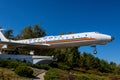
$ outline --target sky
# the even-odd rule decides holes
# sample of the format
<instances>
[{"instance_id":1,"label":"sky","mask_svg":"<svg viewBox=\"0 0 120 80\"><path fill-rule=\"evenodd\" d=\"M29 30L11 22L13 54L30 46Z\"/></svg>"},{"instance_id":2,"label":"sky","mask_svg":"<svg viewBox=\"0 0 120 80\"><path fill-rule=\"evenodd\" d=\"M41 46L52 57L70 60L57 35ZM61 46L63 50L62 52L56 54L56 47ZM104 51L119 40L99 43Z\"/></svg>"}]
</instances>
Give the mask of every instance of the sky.
<instances>
[{"instance_id":1,"label":"sky","mask_svg":"<svg viewBox=\"0 0 120 80\"><path fill-rule=\"evenodd\" d=\"M93 54L94 56L108 61L109 62L114 62L118 64L120 64L120 1L118 0L0 0L0 26L6 30L11 29L13 30L15 35L17 35L23 29L27 26L33 26L40 23L42 28L45 30L47 35L58 35L63 32L65 33L72 32L76 33L85 32L91 32L96 31L102 33L111 35L115 37L115 40L105 45L98 45L97 48L97 52L99 52L95 55ZM94 49L88 46L86 47L81 47L78 49L82 52L88 52L92 54Z\"/></svg>"}]
</instances>

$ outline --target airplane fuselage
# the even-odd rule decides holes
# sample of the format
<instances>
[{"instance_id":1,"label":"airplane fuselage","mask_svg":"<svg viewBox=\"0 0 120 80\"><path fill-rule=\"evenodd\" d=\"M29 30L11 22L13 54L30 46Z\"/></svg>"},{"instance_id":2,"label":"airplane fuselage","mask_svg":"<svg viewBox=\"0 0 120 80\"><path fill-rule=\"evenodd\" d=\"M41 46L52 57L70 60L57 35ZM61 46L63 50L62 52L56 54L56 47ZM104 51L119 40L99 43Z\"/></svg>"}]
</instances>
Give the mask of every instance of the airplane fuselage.
<instances>
[{"instance_id":1,"label":"airplane fuselage","mask_svg":"<svg viewBox=\"0 0 120 80\"><path fill-rule=\"evenodd\" d=\"M21 48L22 49L26 49L32 52L29 53L33 53L34 51L34 50L38 49L36 50L40 49L45 48L43 49L48 48L57 48L72 47L87 46L92 46L94 47L94 51L95 55L97 53L96 49L96 45L102 45L112 41L115 38L109 35L104 34L96 32L88 32L73 34L62 35L54 36L47 36L39 38L28 39L20 40L10 40L5 38L0 29L0 47L2 51L7 50L7 51L11 51L11 50L13 51Z\"/></svg>"},{"instance_id":2,"label":"airplane fuselage","mask_svg":"<svg viewBox=\"0 0 120 80\"><path fill-rule=\"evenodd\" d=\"M112 41L113 38L111 36L104 34L103 34L96 32L83 32L85 33L70 34L64 35L52 36L48 36L40 38L36 38L23 40L13 41L11 42L24 44L39 45L43 45L55 48L56 47L67 47L82 46L87 46L91 45L89 46L95 45L106 44L108 42Z\"/></svg>"}]
</instances>

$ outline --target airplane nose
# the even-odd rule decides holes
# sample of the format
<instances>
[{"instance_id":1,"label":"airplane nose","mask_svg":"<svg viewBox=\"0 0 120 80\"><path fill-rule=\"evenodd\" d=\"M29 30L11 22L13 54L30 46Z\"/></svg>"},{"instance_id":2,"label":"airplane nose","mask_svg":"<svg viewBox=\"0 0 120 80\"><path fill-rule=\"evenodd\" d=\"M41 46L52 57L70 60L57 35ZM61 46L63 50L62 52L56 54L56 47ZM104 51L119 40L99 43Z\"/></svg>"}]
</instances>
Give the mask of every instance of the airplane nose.
<instances>
[{"instance_id":1,"label":"airplane nose","mask_svg":"<svg viewBox=\"0 0 120 80\"><path fill-rule=\"evenodd\" d=\"M115 38L116 37L111 36L111 40L112 42Z\"/></svg>"}]
</instances>

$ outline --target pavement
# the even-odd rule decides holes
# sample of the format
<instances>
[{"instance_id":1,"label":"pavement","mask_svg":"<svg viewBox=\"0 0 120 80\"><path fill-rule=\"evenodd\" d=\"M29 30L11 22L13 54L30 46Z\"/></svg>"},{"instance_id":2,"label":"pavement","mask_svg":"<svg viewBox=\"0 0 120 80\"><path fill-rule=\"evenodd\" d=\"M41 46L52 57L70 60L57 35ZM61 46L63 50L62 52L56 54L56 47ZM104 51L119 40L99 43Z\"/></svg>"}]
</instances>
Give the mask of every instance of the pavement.
<instances>
[{"instance_id":1,"label":"pavement","mask_svg":"<svg viewBox=\"0 0 120 80\"><path fill-rule=\"evenodd\" d=\"M32 80L44 80L44 76L46 72L47 71L45 71L41 73L34 79Z\"/></svg>"}]
</instances>

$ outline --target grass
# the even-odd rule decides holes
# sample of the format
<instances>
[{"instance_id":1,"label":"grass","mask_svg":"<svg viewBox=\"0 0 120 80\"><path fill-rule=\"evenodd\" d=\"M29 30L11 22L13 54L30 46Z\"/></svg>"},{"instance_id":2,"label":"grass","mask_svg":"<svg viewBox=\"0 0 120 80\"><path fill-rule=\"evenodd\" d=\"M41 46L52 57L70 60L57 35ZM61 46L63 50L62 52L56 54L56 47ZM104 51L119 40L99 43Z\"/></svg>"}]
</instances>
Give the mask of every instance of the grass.
<instances>
[{"instance_id":1,"label":"grass","mask_svg":"<svg viewBox=\"0 0 120 80\"><path fill-rule=\"evenodd\" d=\"M55 68L52 68L49 70L48 71L44 77L45 79L46 80L62 80L64 77L64 80L67 76L68 71L67 73L67 71ZM62 78L62 79L61 79L61 78Z\"/></svg>"},{"instance_id":2,"label":"grass","mask_svg":"<svg viewBox=\"0 0 120 80\"><path fill-rule=\"evenodd\" d=\"M32 80L32 78L30 78L22 77L18 75L13 71L11 70L13 69L1 68L0 66L0 80ZM45 71L45 70L42 69L32 68L34 72L34 74L32 75L36 76L41 73Z\"/></svg>"},{"instance_id":3,"label":"grass","mask_svg":"<svg viewBox=\"0 0 120 80\"><path fill-rule=\"evenodd\" d=\"M50 68L52 69L48 70L45 76L45 80L120 80L120 75L114 75L107 73L102 73L92 70L85 71L84 69L78 69L67 71L69 70L64 70L56 68Z\"/></svg>"},{"instance_id":4,"label":"grass","mask_svg":"<svg viewBox=\"0 0 120 80\"><path fill-rule=\"evenodd\" d=\"M15 72L11 70L6 68L1 68L0 66L0 80L32 80L29 78L21 77L14 73Z\"/></svg>"},{"instance_id":5,"label":"grass","mask_svg":"<svg viewBox=\"0 0 120 80\"><path fill-rule=\"evenodd\" d=\"M79 80L112 80L109 78L104 76L100 76L92 74L89 74L77 73L72 74Z\"/></svg>"}]
</instances>

